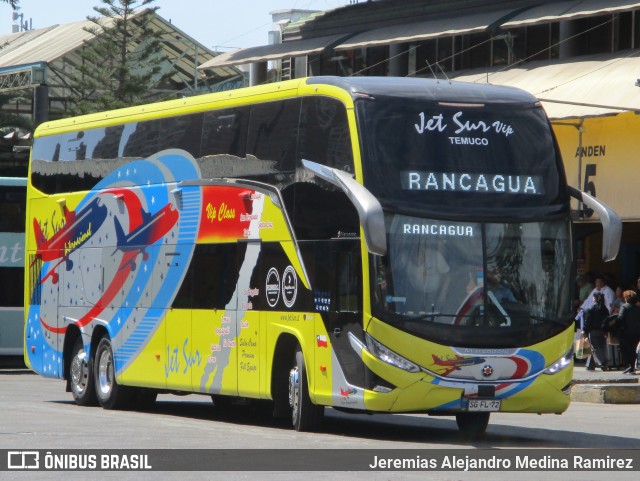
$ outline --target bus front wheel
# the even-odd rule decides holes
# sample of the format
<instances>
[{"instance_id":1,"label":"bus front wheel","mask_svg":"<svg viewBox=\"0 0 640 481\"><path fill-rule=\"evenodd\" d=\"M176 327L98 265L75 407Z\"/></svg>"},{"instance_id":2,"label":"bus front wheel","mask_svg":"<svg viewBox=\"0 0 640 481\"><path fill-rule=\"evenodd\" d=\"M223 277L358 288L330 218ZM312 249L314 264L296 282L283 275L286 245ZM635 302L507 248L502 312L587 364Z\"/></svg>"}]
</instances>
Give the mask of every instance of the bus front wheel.
<instances>
[{"instance_id":1,"label":"bus front wheel","mask_svg":"<svg viewBox=\"0 0 640 481\"><path fill-rule=\"evenodd\" d=\"M292 422L296 431L311 431L317 429L321 424L324 413L324 406L312 404L309 394L307 376L303 353L299 347L295 353L294 362L289 374L289 404L291 408Z\"/></svg>"},{"instance_id":2,"label":"bus front wheel","mask_svg":"<svg viewBox=\"0 0 640 481\"><path fill-rule=\"evenodd\" d=\"M92 363L85 351L81 335L76 340L73 349L71 359L69 377L69 384L75 403L81 406L92 406L97 404L97 399L95 391L93 370Z\"/></svg>"},{"instance_id":3,"label":"bus front wheel","mask_svg":"<svg viewBox=\"0 0 640 481\"><path fill-rule=\"evenodd\" d=\"M130 404L134 393L132 389L118 384L115 377L114 358L112 346L109 337L103 337L100 341L96 350L94 365L94 373L96 389L96 395L101 406L106 409L119 409L125 407Z\"/></svg>"},{"instance_id":4,"label":"bus front wheel","mask_svg":"<svg viewBox=\"0 0 640 481\"><path fill-rule=\"evenodd\" d=\"M463 413L456 414L456 420L459 431L464 434L473 437L479 436L485 433L489 422L490 413L486 412L467 412Z\"/></svg>"}]
</instances>

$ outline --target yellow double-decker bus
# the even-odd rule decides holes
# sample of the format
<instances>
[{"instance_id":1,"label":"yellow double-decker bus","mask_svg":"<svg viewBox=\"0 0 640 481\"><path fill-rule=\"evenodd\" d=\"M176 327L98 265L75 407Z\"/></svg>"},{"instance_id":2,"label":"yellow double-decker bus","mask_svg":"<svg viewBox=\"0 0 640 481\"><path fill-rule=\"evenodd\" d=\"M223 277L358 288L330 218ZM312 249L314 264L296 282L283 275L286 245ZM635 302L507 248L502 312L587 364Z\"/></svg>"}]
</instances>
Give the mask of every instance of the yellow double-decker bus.
<instances>
[{"instance_id":1,"label":"yellow double-decker bus","mask_svg":"<svg viewBox=\"0 0 640 481\"><path fill-rule=\"evenodd\" d=\"M64 379L77 404L119 408L152 402L162 392L201 393L221 405L236 399L270 402L275 416L290 416L296 430L318 429L326 406L355 412L415 412L455 416L461 430L477 434L485 431L491 412L561 413L568 408L575 320L571 316L572 255L570 194L594 208L604 221L605 257L615 257L621 229L616 215L593 198L568 187L549 122L536 98L516 89L420 79L314 77L49 122L36 130L28 182L25 301L25 360L31 368L44 376Z\"/></svg>"}]
</instances>

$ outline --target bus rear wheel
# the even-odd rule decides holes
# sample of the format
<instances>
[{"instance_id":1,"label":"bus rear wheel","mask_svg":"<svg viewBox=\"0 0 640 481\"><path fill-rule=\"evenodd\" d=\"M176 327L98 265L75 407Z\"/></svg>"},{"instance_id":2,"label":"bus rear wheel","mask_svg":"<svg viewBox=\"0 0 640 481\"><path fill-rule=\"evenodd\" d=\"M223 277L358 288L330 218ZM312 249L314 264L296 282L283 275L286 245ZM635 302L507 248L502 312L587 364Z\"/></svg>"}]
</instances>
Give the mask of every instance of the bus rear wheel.
<instances>
[{"instance_id":1,"label":"bus rear wheel","mask_svg":"<svg viewBox=\"0 0 640 481\"><path fill-rule=\"evenodd\" d=\"M71 359L69 375L69 384L75 403L81 406L93 406L97 404L97 400L94 383L93 366L91 360L86 354L81 335L76 340L73 349Z\"/></svg>"},{"instance_id":2,"label":"bus rear wheel","mask_svg":"<svg viewBox=\"0 0 640 481\"><path fill-rule=\"evenodd\" d=\"M490 413L486 412L467 412L463 413L456 414L456 420L459 431L467 436L474 437L480 436L485 433L489 423Z\"/></svg>"},{"instance_id":3,"label":"bus rear wheel","mask_svg":"<svg viewBox=\"0 0 640 481\"><path fill-rule=\"evenodd\" d=\"M101 406L106 409L120 409L129 405L132 401L134 392L133 389L118 384L115 377L114 357L111 343L109 338L105 336L100 341L96 350L94 365L94 373L97 399Z\"/></svg>"},{"instance_id":4,"label":"bus rear wheel","mask_svg":"<svg viewBox=\"0 0 640 481\"><path fill-rule=\"evenodd\" d=\"M295 353L294 362L289 374L289 404L291 408L292 423L296 431L313 431L320 427L324 413L324 406L312 404L309 394L307 376L303 353L299 347Z\"/></svg>"}]
</instances>

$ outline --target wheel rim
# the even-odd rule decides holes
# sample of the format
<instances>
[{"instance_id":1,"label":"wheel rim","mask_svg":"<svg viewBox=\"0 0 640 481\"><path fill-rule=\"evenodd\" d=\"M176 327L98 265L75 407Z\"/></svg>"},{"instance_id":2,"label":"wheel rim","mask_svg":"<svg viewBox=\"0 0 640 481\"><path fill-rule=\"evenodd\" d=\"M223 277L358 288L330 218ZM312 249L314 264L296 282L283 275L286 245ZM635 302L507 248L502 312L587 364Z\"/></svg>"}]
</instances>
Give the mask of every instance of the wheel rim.
<instances>
[{"instance_id":1,"label":"wheel rim","mask_svg":"<svg viewBox=\"0 0 640 481\"><path fill-rule=\"evenodd\" d=\"M113 369L112 354L110 349L105 349L100 356L98 366L98 388L103 398L108 397L112 390L113 386Z\"/></svg>"},{"instance_id":2,"label":"wheel rim","mask_svg":"<svg viewBox=\"0 0 640 481\"><path fill-rule=\"evenodd\" d=\"M296 417L297 419L299 409L300 395L299 372L297 366L296 368L291 369L289 379L289 403L292 410L292 417L295 422Z\"/></svg>"},{"instance_id":3,"label":"wheel rim","mask_svg":"<svg viewBox=\"0 0 640 481\"><path fill-rule=\"evenodd\" d=\"M83 395L87 388L89 375L88 365L86 361L86 352L81 348L76 354L72 360L70 369L71 379L71 387L74 393L79 396Z\"/></svg>"}]
</instances>

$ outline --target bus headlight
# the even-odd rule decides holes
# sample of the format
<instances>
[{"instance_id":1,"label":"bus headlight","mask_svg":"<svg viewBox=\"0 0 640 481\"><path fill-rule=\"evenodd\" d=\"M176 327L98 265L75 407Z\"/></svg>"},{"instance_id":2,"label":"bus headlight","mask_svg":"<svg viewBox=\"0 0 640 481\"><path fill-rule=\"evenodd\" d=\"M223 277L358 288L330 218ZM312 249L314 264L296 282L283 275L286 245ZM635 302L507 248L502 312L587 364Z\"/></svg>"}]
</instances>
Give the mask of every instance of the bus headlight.
<instances>
[{"instance_id":1,"label":"bus headlight","mask_svg":"<svg viewBox=\"0 0 640 481\"><path fill-rule=\"evenodd\" d=\"M370 353L382 361L409 372L419 372L420 370L419 366L396 353L380 343L368 334L365 333L366 346Z\"/></svg>"},{"instance_id":2,"label":"bus headlight","mask_svg":"<svg viewBox=\"0 0 640 481\"><path fill-rule=\"evenodd\" d=\"M573 346L565 355L556 362L543 371L546 374L555 374L560 371L572 364L573 358Z\"/></svg>"}]
</instances>

